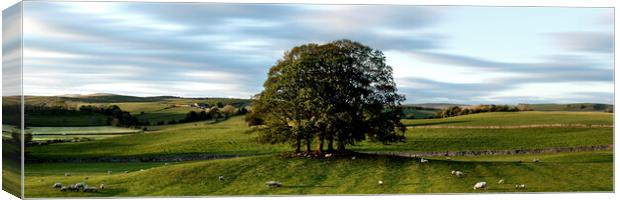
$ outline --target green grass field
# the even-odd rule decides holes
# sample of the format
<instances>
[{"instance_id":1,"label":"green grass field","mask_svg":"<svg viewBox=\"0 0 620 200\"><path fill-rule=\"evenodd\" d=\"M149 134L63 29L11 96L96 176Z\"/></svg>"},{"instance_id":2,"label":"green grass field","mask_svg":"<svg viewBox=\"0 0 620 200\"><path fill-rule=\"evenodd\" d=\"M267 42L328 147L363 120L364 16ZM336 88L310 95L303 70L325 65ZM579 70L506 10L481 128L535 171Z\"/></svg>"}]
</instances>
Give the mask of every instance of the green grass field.
<instances>
[{"instance_id":1,"label":"green grass field","mask_svg":"<svg viewBox=\"0 0 620 200\"><path fill-rule=\"evenodd\" d=\"M95 164L85 163L70 165L63 164L29 165L26 170L26 197L87 196L143 196L220 195L323 194L391 194L479 192L483 193L504 192L595 191L613 191L613 169L611 152L597 152L592 155L581 153L556 155L553 161L545 162L546 157L541 155L541 163L521 163L498 161L491 162L461 161L442 161L432 160L428 163L421 163L413 159L385 156L359 156L355 161L347 157L331 159L284 158L277 156L262 156L182 163L173 165L130 164L114 164L103 166ZM106 184L107 188L99 193L63 192L52 189L51 185L56 182L73 183L83 181L90 185ZM487 191L473 191L472 186L479 181L486 181L489 185ZM271 180L283 181L284 187L276 188L267 188L264 183ZM451 176L450 170L462 170L466 175L461 178ZM103 174L107 170L131 170L128 174L123 173ZM514 190L514 184L526 184L526 190ZM66 178L63 172L72 172L76 174ZM497 181L502 178L506 180L505 184L498 184ZM220 175L226 177L225 181L217 180ZM377 185L378 180L384 180L384 185ZM144 171L134 171L138 168L147 169ZM84 176L89 176L89 180L84 180Z\"/></svg>"},{"instance_id":2,"label":"green grass field","mask_svg":"<svg viewBox=\"0 0 620 200\"><path fill-rule=\"evenodd\" d=\"M531 111L529 112L494 112L474 114L453 117L437 119L407 120L403 120L403 123L408 126L423 126L436 125L459 126L487 126L504 125L502 126L519 125L546 124L573 124L596 125L613 125L613 113L591 112L547 112Z\"/></svg>"},{"instance_id":3,"label":"green grass field","mask_svg":"<svg viewBox=\"0 0 620 200\"><path fill-rule=\"evenodd\" d=\"M430 163L421 164L418 159L388 156L372 155L360 156L354 160L349 157L338 157L331 159L301 158L284 158L278 154L293 150L288 144L271 145L257 144L255 133L250 133L241 115L221 122L199 122L160 126L150 126L148 131L141 134L131 134L85 142L63 143L28 147L29 158L58 158L151 157L200 154L229 155L244 155L248 157L212 160L160 163L32 163L26 166L26 197L116 196L243 195L297 194L395 194L428 193L495 192L555 192L578 191L613 191L613 153L609 151L520 155L504 155L465 157L454 157L449 162L443 157L430 158ZM575 147L613 144L613 128L561 127L533 128L417 128L409 128L406 133L407 142L384 145L364 141L348 148L358 152L409 152L528 149L559 147ZM421 120L402 120L409 126L435 125L464 126L502 126L544 124L586 124L613 125L613 115L608 113L578 112L517 112L513 113L482 113L443 119ZM54 182L75 183L82 181L94 186L105 183L108 188L97 193L69 192L64 193L50 188ZM473 191L472 186L479 181L487 181L489 185L488 191ZM267 188L264 183L271 180L282 181L286 186L279 188ZM463 170L466 175L461 179L450 175L450 170ZM526 190L518 191L513 188L519 182L528 185ZM139 103L132 103L136 112L142 112ZM221 182L216 179L221 175L226 176L226 181ZM506 184L496 184L500 178L506 179ZM542 159L540 163L530 162L534 158ZM386 181L383 186L376 183L380 180ZM64 176L65 171L73 174L68 177ZM114 172L110 175L106 174L107 169Z\"/></svg>"}]
</instances>

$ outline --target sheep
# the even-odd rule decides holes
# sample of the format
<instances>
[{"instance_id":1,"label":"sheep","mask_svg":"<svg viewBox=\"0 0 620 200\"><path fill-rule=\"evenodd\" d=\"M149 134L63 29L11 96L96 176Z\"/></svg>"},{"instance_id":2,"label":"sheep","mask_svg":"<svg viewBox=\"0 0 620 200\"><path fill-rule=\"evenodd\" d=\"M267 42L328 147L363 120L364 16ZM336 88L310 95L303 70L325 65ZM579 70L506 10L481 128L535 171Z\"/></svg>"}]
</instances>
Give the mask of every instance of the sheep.
<instances>
[{"instance_id":1,"label":"sheep","mask_svg":"<svg viewBox=\"0 0 620 200\"><path fill-rule=\"evenodd\" d=\"M68 188L69 191L79 191L79 188L74 185L70 185Z\"/></svg>"},{"instance_id":2,"label":"sheep","mask_svg":"<svg viewBox=\"0 0 620 200\"><path fill-rule=\"evenodd\" d=\"M144 170L144 169L140 169L141 172L146 170Z\"/></svg>"},{"instance_id":3,"label":"sheep","mask_svg":"<svg viewBox=\"0 0 620 200\"><path fill-rule=\"evenodd\" d=\"M533 161L533 162L538 163L540 160L538 158L534 158Z\"/></svg>"},{"instance_id":4,"label":"sheep","mask_svg":"<svg viewBox=\"0 0 620 200\"><path fill-rule=\"evenodd\" d=\"M329 153L324 155L326 157L324 158L329 158L333 156L331 155L333 154Z\"/></svg>"},{"instance_id":5,"label":"sheep","mask_svg":"<svg viewBox=\"0 0 620 200\"><path fill-rule=\"evenodd\" d=\"M112 171L108 170L107 173L108 175L112 174Z\"/></svg>"},{"instance_id":6,"label":"sheep","mask_svg":"<svg viewBox=\"0 0 620 200\"><path fill-rule=\"evenodd\" d=\"M71 176L71 174L69 173L65 173L64 176Z\"/></svg>"},{"instance_id":7,"label":"sheep","mask_svg":"<svg viewBox=\"0 0 620 200\"><path fill-rule=\"evenodd\" d=\"M105 186L104 184L100 184L99 189L102 190L106 187Z\"/></svg>"},{"instance_id":8,"label":"sheep","mask_svg":"<svg viewBox=\"0 0 620 200\"><path fill-rule=\"evenodd\" d=\"M499 180L498 183L499 184L503 184L505 181L503 178Z\"/></svg>"},{"instance_id":9,"label":"sheep","mask_svg":"<svg viewBox=\"0 0 620 200\"><path fill-rule=\"evenodd\" d=\"M356 160L356 157L354 156L353 155L352 160Z\"/></svg>"},{"instance_id":10,"label":"sheep","mask_svg":"<svg viewBox=\"0 0 620 200\"><path fill-rule=\"evenodd\" d=\"M456 173L455 169L454 171L453 169L451 172L452 175L455 175Z\"/></svg>"},{"instance_id":11,"label":"sheep","mask_svg":"<svg viewBox=\"0 0 620 200\"><path fill-rule=\"evenodd\" d=\"M480 189L484 189L486 190L487 183L485 182L478 182L474 185L473 189L475 190Z\"/></svg>"},{"instance_id":12,"label":"sheep","mask_svg":"<svg viewBox=\"0 0 620 200\"><path fill-rule=\"evenodd\" d=\"M516 184L515 187L515 189L525 189L526 185L524 184Z\"/></svg>"},{"instance_id":13,"label":"sheep","mask_svg":"<svg viewBox=\"0 0 620 200\"><path fill-rule=\"evenodd\" d=\"M456 171L455 174L457 177L461 177L465 174L461 171Z\"/></svg>"},{"instance_id":14,"label":"sheep","mask_svg":"<svg viewBox=\"0 0 620 200\"><path fill-rule=\"evenodd\" d=\"M83 192L97 192L97 188L93 187L85 187L83 190Z\"/></svg>"},{"instance_id":15,"label":"sheep","mask_svg":"<svg viewBox=\"0 0 620 200\"><path fill-rule=\"evenodd\" d=\"M64 186L62 187L61 187L60 191L63 192L67 191L69 188L70 187Z\"/></svg>"},{"instance_id":16,"label":"sheep","mask_svg":"<svg viewBox=\"0 0 620 200\"><path fill-rule=\"evenodd\" d=\"M446 157L445 160L450 161L451 161L451 157Z\"/></svg>"},{"instance_id":17,"label":"sheep","mask_svg":"<svg viewBox=\"0 0 620 200\"><path fill-rule=\"evenodd\" d=\"M219 181L224 181L225 180L224 176L220 176L218 177Z\"/></svg>"},{"instance_id":18,"label":"sheep","mask_svg":"<svg viewBox=\"0 0 620 200\"><path fill-rule=\"evenodd\" d=\"M62 188L63 187L61 183L59 182L58 182L54 184L53 187L54 188Z\"/></svg>"},{"instance_id":19,"label":"sheep","mask_svg":"<svg viewBox=\"0 0 620 200\"><path fill-rule=\"evenodd\" d=\"M124 171L125 174L130 172L128 171Z\"/></svg>"},{"instance_id":20,"label":"sheep","mask_svg":"<svg viewBox=\"0 0 620 200\"><path fill-rule=\"evenodd\" d=\"M424 159L425 158L421 158L420 161L422 163L428 163L428 160Z\"/></svg>"},{"instance_id":21,"label":"sheep","mask_svg":"<svg viewBox=\"0 0 620 200\"><path fill-rule=\"evenodd\" d=\"M281 187L283 184L281 182L273 181L269 181L267 183L266 181L266 185L270 188L275 187Z\"/></svg>"},{"instance_id":22,"label":"sheep","mask_svg":"<svg viewBox=\"0 0 620 200\"><path fill-rule=\"evenodd\" d=\"M381 180L379 180L378 183L379 185L383 185L385 183Z\"/></svg>"},{"instance_id":23,"label":"sheep","mask_svg":"<svg viewBox=\"0 0 620 200\"><path fill-rule=\"evenodd\" d=\"M83 189L88 187L88 185L86 183L82 182L78 183L77 183L73 186L78 189Z\"/></svg>"}]
</instances>

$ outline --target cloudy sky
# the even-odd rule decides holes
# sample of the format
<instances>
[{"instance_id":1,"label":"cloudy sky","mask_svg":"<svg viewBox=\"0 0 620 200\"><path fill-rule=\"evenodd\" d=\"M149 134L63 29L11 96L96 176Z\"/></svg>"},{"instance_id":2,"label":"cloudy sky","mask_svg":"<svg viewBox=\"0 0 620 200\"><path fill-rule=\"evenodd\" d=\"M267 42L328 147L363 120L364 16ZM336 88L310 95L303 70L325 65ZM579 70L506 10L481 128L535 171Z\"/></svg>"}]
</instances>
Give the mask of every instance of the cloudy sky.
<instances>
[{"instance_id":1,"label":"cloudy sky","mask_svg":"<svg viewBox=\"0 0 620 200\"><path fill-rule=\"evenodd\" d=\"M309 42L322 43L344 38L359 41L385 53L388 64L394 68L394 76L400 92L406 95L408 103L441 102L466 103L541 103L592 102L613 103L613 9L607 8L416 6L289 5L144 3L110 2L63 2L59 3L34 1L24 3L24 89L26 95L44 95L108 93L142 96L167 95L190 97L230 97L247 98L261 90L269 68L291 47Z\"/></svg>"}]
</instances>

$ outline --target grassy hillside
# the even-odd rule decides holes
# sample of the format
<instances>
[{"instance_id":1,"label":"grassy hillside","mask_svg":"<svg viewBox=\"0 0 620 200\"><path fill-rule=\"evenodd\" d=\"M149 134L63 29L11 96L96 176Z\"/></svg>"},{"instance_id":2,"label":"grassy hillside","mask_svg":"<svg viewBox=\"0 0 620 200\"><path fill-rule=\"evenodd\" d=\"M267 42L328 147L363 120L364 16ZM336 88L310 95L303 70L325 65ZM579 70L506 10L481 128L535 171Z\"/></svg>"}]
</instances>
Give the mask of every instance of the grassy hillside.
<instances>
[{"instance_id":1,"label":"grassy hillside","mask_svg":"<svg viewBox=\"0 0 620 200\"><path fill-rule=\"evenodd\" d=\"M575 103L571 104L519 104L525 106L530 109L532 109L536 111L592 111L607 112L605 111L613 110L613 105L606 104L586 103Z\"/></svg>"},{"instance_id":2,"label":"grassy hillside","mask_svg":"<svg viewBox=\"0 0 620 200\"><path fill-rule=\"evenodd\" d=\"M408 126L446 125L453 126L488 126L503 125L507 126L514 125L551 124L574 124L597 125L613 125L613 113L591 112L546 112L530 111L528 112L494 112L474 114L438 119L403 120L403 123Z\"/></svg>"},{"instance_id":3,"label":"grassy hillside","mask_svg":"<svg viewBox=\"0 0 620 200\"><path fill-rule=\"evenodd\" d=\"M43 166L37 164L29 165L26 170L26 197L91 196L158 196L215 195L326 194L393 194L428 193L455 193L470 192L483 193L506 192L609 191L613 191L613 168L611 152L595 152L590 154L562 154L562 158L553 154L548 162L545 155L540 155L541 163L524 163L497 161L490 162L460 161L432 161L423 164L413 159L385 156L357 156L356 160L346 157L324 160L301 158L286 159L278 156L263 156L183 163L173 165L141 166L134 164L124 164L90 167L94 164L80 163L72 165L58 164L50 164ZM73 183L82 181L90 185L106 184L108 188L98 193L68 192L60 192L51 188L53 182ZM488 190L474 191L471 187L478 181L488 181ZM283 181L284 187L276 188L267 188L264 183L271 180ZM465 177L459 178L450 175L450 170L460 170L465 173ZM527 188L521 191L515 189L514 184L526 184ZM69 177L63 176L64 172L73 172L77 174ZM112 175L102 174L107 170L115 170ZM497 184L498 179L506 179L506 184ZM131 170L128 174L115 172L121 170ZM227 180L219 181L217 176L224 176ZM378 180L384 180L384 185L377 185ZM138 168L147 169L144 171L134 171ZM90 176L88 180L84 180L84 176Z\"/></svg>"}]
</instances>

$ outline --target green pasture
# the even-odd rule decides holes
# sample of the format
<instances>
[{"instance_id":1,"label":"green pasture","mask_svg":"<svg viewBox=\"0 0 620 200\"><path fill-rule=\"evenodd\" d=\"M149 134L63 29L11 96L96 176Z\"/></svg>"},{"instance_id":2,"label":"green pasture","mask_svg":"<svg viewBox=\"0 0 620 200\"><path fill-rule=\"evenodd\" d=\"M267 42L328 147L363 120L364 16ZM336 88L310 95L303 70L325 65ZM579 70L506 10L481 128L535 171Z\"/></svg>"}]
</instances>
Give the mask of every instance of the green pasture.
<instances>
[{"instance_id":1,"label":"green pasture","mask_svg":"<svg viewBox=\"0 0 620 200\"><path fill-rule=\"evenodd\" d=\"M572 124L595 125L613 125L613 113L591 112L549 112L529 111L527 112L493 112L473 114L446 118L434 119L428 119L402 120L405 125L410 126L427 126L434 125L457 126L496 126L527 125L550 124Z\"/></svg>"},{"instance_id":2,"label":"green pasture","mask_svg":"<svg viewBox=\"0 0 620 200\"><path fill-rule=\"evenodd\" d=\"M292 195L315 194L402 194L425 193L485 193L508 192L562 192L613 191L613 166L611 152L603 153L603 162L599 151L596 155L564 153L553 162L543 162L547 158L542 155L540 163L522 163L498 161L448 161L432 160L428 163L421 163L416 159L385 156L358 156L354 161L349 157L339 157L328 159L306 158L285 158L275 155L181 163L173 165L160 164L152 167L144 166L138 167L131 163L103 166L87 163L77 163L73 165L59 164L33 164L26 167L26 197L70 197L93 196L203 196L232 195ZM50 187L55 182L68 183L85 182L90 185L105 184L107 188L97 193L69 192L61 192ZM283 187L269 189L264 182L273 180L283 182ZM472 190L473 185L480 181L488 182L488 190ZM102 173L109 169L131 169L131 172L106 174ZM449 173L453 170L459 170L465 173L464 177L458 178ZM526 189L518 190L514 188L514 184L526 184ZM69 177L64 176L64 172L72 172L76 174ZM225 181L219 181L218 176L225 176ZM505 184L498 184L499 179L505 179ZM147 168L143 171L133 171L138 168ZM385 181L383 185L378 184L379 180Z\"/></svg>"}]
</instances>

